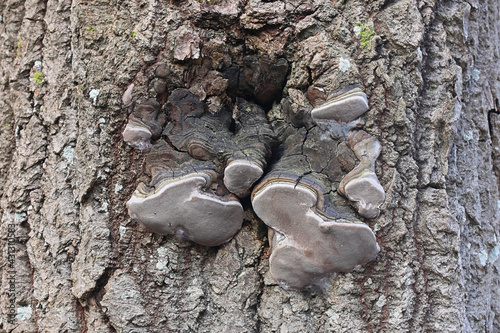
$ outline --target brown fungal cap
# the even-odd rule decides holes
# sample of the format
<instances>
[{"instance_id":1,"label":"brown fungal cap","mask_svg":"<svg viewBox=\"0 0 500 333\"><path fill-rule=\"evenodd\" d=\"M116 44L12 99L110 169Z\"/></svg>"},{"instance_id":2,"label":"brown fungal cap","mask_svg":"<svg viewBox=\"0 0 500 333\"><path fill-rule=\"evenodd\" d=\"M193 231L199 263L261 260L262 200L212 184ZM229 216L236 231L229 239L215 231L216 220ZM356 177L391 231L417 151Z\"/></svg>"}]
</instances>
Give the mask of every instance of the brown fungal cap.
<instances>
[{"instance_id":1,"label":"brown fungal cap","mask_svg":"<svg viewBox=\"0 0 500 333\"><path fill-rule=\"evenodd\" d=\"M326 94L324 90L324 89L312 86L310 86L307 91L307 97L311 103L314 107L324 104L326 100Z\"/></svg>"},{"instance_id":2,"label":"brown fungal cap","mask_svg":"<svg viewBox=\"0 0 500 333\"><path fill-rule=\"evenodd\" d=\"M170 69L164 64L162 64L157 67L155 71L155 76L164 79L166 79L171 73Z\"/></svg>"},{"instance_id":3,"label":"brown fungal cap","mask_svg":"<svg viewBox=\"0 0 500 333\"><path fill-rule=\"evenodd\" d=\"M155 91L157 94L161 94L165 92L166 90L166 82L163 80L157 80L156 82L155 80L153 87Z\"/></svg>"},{"instance_id":4,"label":"brown fungal cap","mask_svg":"<svg viewBox=\"0 0 500 333\"><path fill-rule=\"evenodd\" d=\"M170 96L167 104L169 108L169 114L171 121L166 127L163 133L167 136L176 149L188 152L193 158L201 160L211 161L223 166L232 158L234 159L234 154L240 151L234 141L234 135L229 129L231 122L231 112L226 108L222 108L215 113L211 114L205 111L204 105L197 96L184 89L176 89Z\"/></svg>"},{"instance_id":5,"label":"brown fungal cap","mask_svg":"<svg viewBox=\"0 0 500 333\"><path fill-rule=\"evenodd\" d=\"M317 192L300 183L296 185L292 180L277 179L268 181L253 192L252 203L256 214L269 226L275 230L272 242L273 251L270 257L270 268L272 277L285 289L305 289L316 285L338 272L347 272L374 259L379 251L375 236L368 226L343 219L332 219L319 212L317 207L318 201L322 201Z\"/></svg>"},{"instance_id":6,"label":"brown fungal cap","mask_svg":"<svg viewBox=\"0 0 500 333\"><path fill-rule=\"evenodd\" d=\"M368 102L366 94L357 86L350 86L332 93L328 97L325 103L313 109L311 113L312 118L317 122L334 120L339 122L348 123L356 119L369 110Z\"/></svg>"},{"instance_id":7,"label":"brown fungal cap","mask_svg":"<svg viewBox=\"0 0 500 333\"><path fill-rule=\"evenodd\" d=\"M211 175L202 172L190 174L179 178L165 180L152 189L140 185L127 204L130 216L143 224L155 233L166 235L176 234L201 245L210 246L219 245L231 239L240 230L243 219L243 208L238 201L228 196L218 196L204 190L212 183Z\"/></svg>"}]
</instances>

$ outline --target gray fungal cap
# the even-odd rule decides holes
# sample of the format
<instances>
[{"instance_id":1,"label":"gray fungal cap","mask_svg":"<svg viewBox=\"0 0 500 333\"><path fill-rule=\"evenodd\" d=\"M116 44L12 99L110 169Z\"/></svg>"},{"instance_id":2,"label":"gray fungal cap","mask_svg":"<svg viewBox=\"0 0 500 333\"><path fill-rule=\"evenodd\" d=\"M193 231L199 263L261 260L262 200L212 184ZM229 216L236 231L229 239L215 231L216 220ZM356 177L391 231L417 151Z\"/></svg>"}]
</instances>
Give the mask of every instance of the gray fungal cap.
<instances>
[{"instance_id":1,"label":"gray fungal cap","mask_svg":"<svg viewBox=\"0 0 500 333\"><path fill-rule=\"evenodd\" d=\"M124 93L122 97L122 101L124 106L127 106L131 104L132 102L132 95L134 87L134 83L130 84Z\"/></svg>"},{"instance_id":2,"label":"gray fungal cap","mask_svg":"<svg viewBox=\"0 0 500 333\"><path fill-rule=\"evenodd\" d=\"M262 166L254 162L247 160L242 159L240 160L234 160L228 163L224 171L224 183L226 187L230 192L235 194L241 198L249 195L251 186L263 175L263 171Z\"/></svg>"},{"instance_id":3,"label":"gray fungal cap","mask_svg":"<svg viewBox=\"0 0 500 333\"><path fill-rule=\"evenodd\" d=\"M360 215L371 219L376 218L380 212L379 206L385 201L385 192L383 188L380 184L376 176L373 172L366 172L352 179L347 182L344 188L344 193L357 209Z\"/></svg>"},{"instance_id":4,"label":"gray fungal cap","mask_svg":"<svg viewBox=\"0 0 500 333\"><path fill-rule=\"evenodd\" d=\"M145 186L139 186L127 204L130 216L144 225L152 231L159 234L166 235L174 234L181 235L194 242L206 246L215 246L227 242L240 230L243 219L243 208L237 200L227 196L218 196L204 190L212 183L211 175L201 172L191 174L175 179L169 179L162 182L153 189L147 190Z\"/></svg>"},{"instance_id":5,"label":"gray fungal cap","mask_svg":"<svg viewBox=\"0 0 500 333\"><path fill-rule=\"evenodd\" d=\"M380 144L376 138L363 131L354 131L350 133L348 144L359 159L358 165L343 178L339 184L338 191L350 200L358 211L359 214L367 218L376 218L380 212L379 208L385 200L385 192L378 179L375 173L375 162L380 153L381 149Z\"/></svg>"},{"instance_id":6,"label":"gray fungal cap","mask_svg":"<svg viewBox=\"0 0 500 333\"><path fill-rule=\"evenodd\" d=\"M125 142L131 146L135 147L142 151L150 148L151 144L150 142L152 135L151 131L141 122L135 119L131 118L128 122L122 134Z\"/></svg>"},{"instance_id":7,"label":"gray fungal cap","mask_svg":"<svg viewBox=\"0 0 500 333\"><path fill-rule=\"evenodd\" d=\"M311 116L316 122L329 121L335 121L345 123L349 123L362 115L369 110L368 102L366 94L357 86L349 86L341 90L331 93L327 98L326 102L315 108L311 112Z\"/></svg>"},{"instance_id":8,"label":"gray fungal cap","mask_svg":"<svg viewBox=\"0 0 500 333\"><path fill-rule=\"evenodd\" d=\"M357 266L362 265L372 260L377 256L379 249L374 233L367 225L343 219L335 219L325 216L317 207L318 201L322 201L317 192L305 185L277 178L269 180L255 190L252 197L252 204L257 215L269 226L275 231L271 240L272 248L272 253L270 257L270 270L273 277L284 289L296 289L301 290L316 286L326 279L338 272L349 272Z\"/></svg>"}]
</instances>

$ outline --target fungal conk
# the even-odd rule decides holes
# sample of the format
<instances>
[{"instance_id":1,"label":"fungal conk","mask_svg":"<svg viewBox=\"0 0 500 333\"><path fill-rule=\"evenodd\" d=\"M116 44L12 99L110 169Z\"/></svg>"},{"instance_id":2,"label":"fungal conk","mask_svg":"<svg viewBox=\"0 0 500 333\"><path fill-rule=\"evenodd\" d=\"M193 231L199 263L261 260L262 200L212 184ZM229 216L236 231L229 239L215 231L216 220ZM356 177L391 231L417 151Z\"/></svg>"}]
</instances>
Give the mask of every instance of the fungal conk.
<instances>
[{"instance_id":1,"label":"fungal conk","mask_svg":"<svg viewBox=\"0 0 500 333\"><path fill-rule=\"evenodd\" d=\"M375 162L380 153L381 147L377 139L363 131L359 130L350 132L348 144L354 152L359 160L358 165L343 178L337 190L352 202L358 211L359 214L367 218L376 218L380 212L379 208L385 199L385 192L382 186L381 186L375 173Z\"/></svg>"},{"instance_id":2,"label":"fungal conk","mask_svg":"<svg viewBox=\"0 0 500 333\"><path fill-rule=\"evenodd\" d=\"M135 107L132 113L129 117L128 122L122 134L124 141L142 151L147 150L151 148L151 140L155 140L159 138L161 134L162 128L165 123L165 115L160 112L161 105L155 100L151 98L143 102ZM128 101L129 97L124 95L124 101Z\"/></svg>"},{"instance_id":3,"label":"fungal conk","mask_svg":"<svg viewBox=\"0 0 500 333\"><path fill-rule=\"evenodd\" d=\"M212 189L217 177L214 166L208 162L192 160L186 154L173 150L164 140L155 143L146 160L148 172L152 175L150 184L140 183L138 187L127 204L130 216L143 224L153 232L164 235L176 234L201 245L212 246L221 244L231 239L241 228L243 209L237 198L229 193L219 192Z\"/></svg>"},{"instance_id":4,"label":"fungal conk","mask_svg":"<svg viewBox=\"0 0 500 333\"><path fill-rule=\"evenodd\" d=\"M254 55L242 56L238 59L223 58L231 66L218 66L216 60L193 62L191 67L185 65L195 56L177 57L177 62L158 66L150 78L143 77L125 90L122 99L124 107L130 114L123 135L124 141L134 147L147 152L144 177L127 204L130 216L158 234L173 235L207 246L216 246L228 241L241 229L244 209L238 200L252 193L251 200L255 212L269 228L269 238L272 251L269 261L271 276L285 289L306 289L322 286L338 272L347 272L374 259L380 251L374 233L360 218L377 218L386 195L375 174L375 162L381 150L378 140L362 130L363 122L360 117L369 110L368 99L361 86L355 63L345 57L346 52L335 48L327 36L320 33L305 40L304 51L312 44L329 45L319 49L319 56L298 55L297 64L290 69L286 59ZM304 93L304 81L296 79L304 74L293 73L308 67L313 83ZM256 101L265 107L273 106L274 132L262 107L246 100ZM339 63L317 62L318 58L346 60L339 69ZM141 84L146 84L147 98L134 91ZM276 154L271 165L267 165L274 149ZM222 45L215 43L206 47L216 49Z\"/></svg>"},{"instance_id":5,"label":"fungal conk","mask_svg":"<svg viewBox=\"0 0 500 333\"><path fill-rule=\"evenodd\" d=\"M271 274L280 285L290 289L304 289L318 285L326 278L330 277L337 272L347 272L375 258L379 250L374 234L368 226L362 223L346 219L328 217L321 209L321 203L324 199L320 192L304 182L297 185L293 179L275 179L262 184L254 193L252 201L256 214L262 219L267 222L274 232L270 241L272 252L270 259Z\"/></svg>"},{"instance_id":6,"label":"fungal conk","mask_svg":"<svg viewBox=\"0 0 500 333\"><path fill-rule=\"evenodd\" d=\"M173 89L165 103L167 88L166 80L171 71L163 65L157 68L151 84L157 99L151 98L135 105L132 100L133 84L124 92L123 101L125 108L133 108L122 136L125 142L138 149L148 151L145 163L148 180L141 182L127 204L129 215L155 233L166 235L176 235L204 246L216 246L228 241L240 230L243 219L243 209L238 198L248 195L252 186L262 175L271 151L274 140L274 133L268 123L263 109L242 99L237 99L234 104L234 111L223 105L218 111L210 113L205 103L187 89Z\"/></svg>"},{"instance_id":7,"label":"fungal conk","mask_svg":"<svg viewBox=\"0 0 500 333\"><path fill-rule=\"evenodd\" d=\"M306 93L313 106L311 117L318 126L300 129L285 138L281 145L282 155L279 160L272 164L269 172L252 192L252 204L256 213L270 228L269 238L271 247L270 272L279 285L286 289L306 289L320 287L330 278L339 272L347 272L374 259L380 250L373 231L356 217L349 205L339 194L346 196L362 217L373 218L379 214L379 208L386 196L374 172L375 161L381 150L377 140L358 128L362 122L356 120L369 109L366 96L359 86L350 85L327 96L324 89L312 87ZM344 129L331 132L331 127ZM341 184L335 193L335 184ZM349 138L345 144L345 135Z\"/></svg>"},{"instance_id":8,"label":"fungal conk","mask_svg":"<svg viewBox=\"0 0 500 333\"><path fill-rule=\"evenodd\" d=\"M365 93L357 85L353 85L333 92L327 97L325 102L312 110L311 113L312 117L316 122L327 121L331 120L344 123L348 123L356 119L369 110L368 101Z\"/></svg>"}]
</instances>

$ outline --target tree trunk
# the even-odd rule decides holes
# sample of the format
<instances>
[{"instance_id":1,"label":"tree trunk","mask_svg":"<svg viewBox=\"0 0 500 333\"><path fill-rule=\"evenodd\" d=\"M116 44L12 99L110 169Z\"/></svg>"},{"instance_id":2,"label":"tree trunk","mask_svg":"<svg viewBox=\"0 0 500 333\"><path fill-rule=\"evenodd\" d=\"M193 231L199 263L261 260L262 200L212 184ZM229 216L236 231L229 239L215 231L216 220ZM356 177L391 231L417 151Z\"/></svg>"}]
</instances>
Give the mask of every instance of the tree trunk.
<instances>
[{"instance_id":1,"label":"tree trunk","mask_svg":"<svg viewBox=\"0 0 500 333\"><path fill-rule=\"evenodd\" d=\"M2 262L1 330L7 332L500 332L500 181L500 3L494 0L310 1L209 0L195 1L3 0L0 4L0 202ZM268 90L248 95L246 89L236 89L233 95L255 100L267 110L273 125L280 120L275 111L295 92L302 96L315 79L315 70L342 66L340 58L326 59L332 45L352 60L346 64L357 70L371 109L364 117L364 130L379 139L382 149L376 163L376 174L387 195L377 219L362 219L375 233L381 252L373 261L349 273L340 273L320 291L286 291L270 277L267 227L253 212L250 199L241 199L245 211L243 227L233 239L222 246L208 247L152 233L129 217L126 205L142 176L146 153L129 147L121 138L129 114L122 104L122 94L134 82L134 99L151 96L154 71L162 63L173 69L167 81L168 91L182 86L206 94L211 105L218 105L217 93L208 93L205 67L216 72L251 55L269 62L285 58L288 64L286 78L269 100L263 98ZM311 56L312 62L304 67L302 55Z\"/></svg>"}]
</instances>

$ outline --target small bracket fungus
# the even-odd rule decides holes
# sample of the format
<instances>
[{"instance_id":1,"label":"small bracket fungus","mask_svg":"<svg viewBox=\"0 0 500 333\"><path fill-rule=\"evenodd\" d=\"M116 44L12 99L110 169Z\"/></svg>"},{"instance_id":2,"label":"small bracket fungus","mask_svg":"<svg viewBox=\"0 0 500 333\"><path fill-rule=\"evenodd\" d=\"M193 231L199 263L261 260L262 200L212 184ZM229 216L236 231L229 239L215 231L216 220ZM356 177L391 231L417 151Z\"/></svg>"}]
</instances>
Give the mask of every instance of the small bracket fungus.
<instances>
[{"instance_id":1,"label":"small bracket fungus","mask_svg":"<svg viewBox=\"0 0 500 333\"><path fill-rule=\"evenodd\" d=\"M377 139L363 131L354 131L349 134L348 144L354 152L359 160L359 164L343 178L339 186L338 191L349 199L354 204L360 215L369 218L376 218L379 214L379 208L385 199L385 192L382 186L381 186L375 173L375 162L380 153L381 147Z\"/></svg>"},{"instance_id":2,"label":"small bracket fungus","mask_svg":"<svg viewBox=\"0 0 500 333\"><path fill-rule=\"evenodd\" d=\"M130 84L124 93L122 97L122 102L124 107L130 106L132 102L132 95L134 87L134 83Z\"/></svg>"},{"instance_id":3,"label":"small bracket fungus","mask_svg":"<svg viewBox=\"0 0 500 333\"><path fill-rule=\"evenodd\" d=\"M229 161L224 171L224 183L227 189L231 192L235 194L240 197L244 197L249 194L249 190L254 183L263 176L263 167L255 162L244 160L233 160Z\"/></svg>"},{"instance_id":4,"label":"small bracket fungus","mask_svg":"<svg viewBox=\"0 0 500 333\"><path fill-rule=\"evenodd\" d=\"M311 116L316 122L333 120L344 123L349 123L362 115L369 110L368 101L365 93L358 87L353 85L331 93L327 98L325 103L315 108L311 112Z\"/></svg>"},{"instance_id":5,"label":"small bracket fungus","mask_svg":"<svg viewBox=\"0 0 500 333\"><path fill-rule=\"evenodd\" d=\"M161 105L154 99L149 99L135 107L122 134L125 142L143 151L151 148L151 140L155 140L159 138L162 131L162 127L165 123L166 118L164 114L160 112ZM128 99L123 98L127 102Z\"/></svg>"},{"instance_id":6,"label":"small bracket fungus","mask_svg":"<svg viewBox=\"0 0 500 333\"><path fill-rule=\"evenodd\" d=\"M156 94L160 95L166 92L167 88L167 83L166 81L170 74L171 76L171 71L165 65L162 65L158 66L155 72L156 79L154 82L153 87Z\"/></svg>"}]
</instances>

